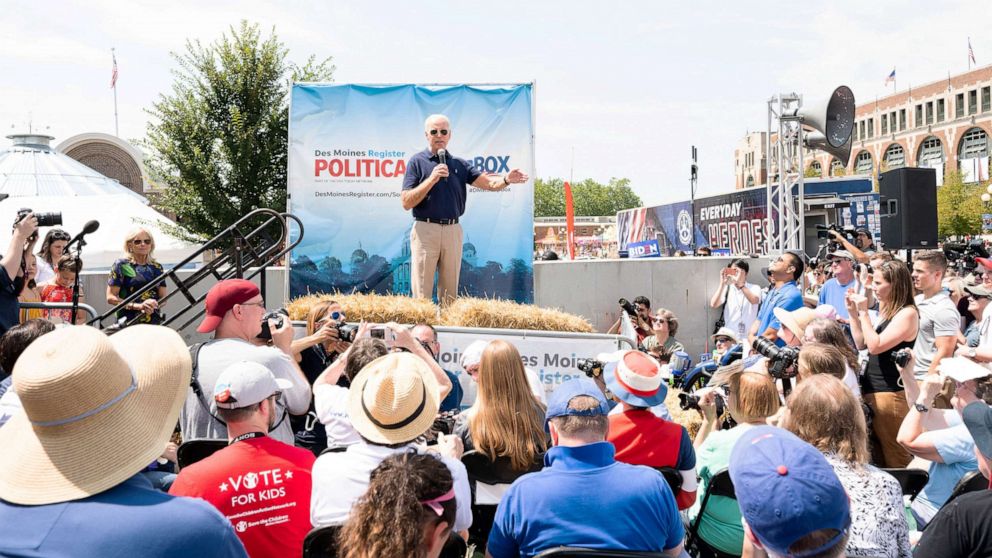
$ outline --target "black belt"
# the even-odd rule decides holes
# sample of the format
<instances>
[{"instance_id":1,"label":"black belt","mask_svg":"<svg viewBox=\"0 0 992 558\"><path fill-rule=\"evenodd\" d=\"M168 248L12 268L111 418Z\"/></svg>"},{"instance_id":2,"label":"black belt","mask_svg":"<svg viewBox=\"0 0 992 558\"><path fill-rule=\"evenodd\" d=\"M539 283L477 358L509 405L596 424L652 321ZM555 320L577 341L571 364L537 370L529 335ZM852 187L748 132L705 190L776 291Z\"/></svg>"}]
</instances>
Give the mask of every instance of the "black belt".
<instances>
[{"instance_id":1,"label":"black belt","mask_svg":"<svg viewBox=\"0 0 992 558\"><path fill-rule=\"evenodd\" d=\"M415 221L425 222L434 224L445 225L451 225L458 224L459 220L458 218L450 219L439 219L423 218L415 217Z\"/></svg>"}]
</instances>

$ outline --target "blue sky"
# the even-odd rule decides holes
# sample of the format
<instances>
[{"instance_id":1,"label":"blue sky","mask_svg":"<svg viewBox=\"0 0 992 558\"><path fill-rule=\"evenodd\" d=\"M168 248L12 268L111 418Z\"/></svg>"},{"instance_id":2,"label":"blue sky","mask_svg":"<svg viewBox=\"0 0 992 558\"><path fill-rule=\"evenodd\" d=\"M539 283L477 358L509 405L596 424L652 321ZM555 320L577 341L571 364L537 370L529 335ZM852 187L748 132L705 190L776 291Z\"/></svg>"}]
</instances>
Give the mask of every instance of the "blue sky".
<instances>
[{"instance_id":1,"label":"blue sky","mask_svg":"<svg viewBox=\"0 0 992 558\"><path fill-rule=\"evenodd\" d=\"M850 85L860 103L888 93L883 80L895 66L900 90L967 70L967 39L970 35L979 66L992 61L987 0L948 2L835 2L786 5L780 2L633 2L549 1L459 2L221 1L153 0L16 3L7 0L0 29L0 127L8 133L26 129L28 121L60 140L82 132L114 132L110 47L116 47L120 73L118 93L121 137L142 138L148 117L143 110L171 86L175 63L168 53L182 50L188 37L210 43L242 18L274 28L289 49L291 61L333 55L338 83L449 83L536 82L536 173L538 177L627 178L648 205L687 199L690 144L698 145L700 156L699 190L703 196L733 189L733 149L746 132L766 129L766 101L774 93L795 91L813 97L824 95L837 85Z\"/></svg>"}]
</instances>

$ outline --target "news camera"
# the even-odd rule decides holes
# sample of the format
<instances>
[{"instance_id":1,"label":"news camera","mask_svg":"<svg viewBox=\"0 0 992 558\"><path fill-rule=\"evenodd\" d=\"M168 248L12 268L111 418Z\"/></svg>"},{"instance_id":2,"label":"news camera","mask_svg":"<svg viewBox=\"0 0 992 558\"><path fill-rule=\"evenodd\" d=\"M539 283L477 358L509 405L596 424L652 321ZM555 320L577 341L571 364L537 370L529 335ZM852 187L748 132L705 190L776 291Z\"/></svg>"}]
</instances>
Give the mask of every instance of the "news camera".
<instances>
[{"instance_id":1,"label":"news camera","mask_svg":"<svg viewBox=\"0 0 992 558\"><path fill-rule=\"evenodd\" d=\"M620 298L618 302L622 310L623 310L632 318L637 318L637 311L636 307L625 298Z\"/></svg>"},{"instance_id":2,"label":"news camera","mask_svg":"<svg viewBox=\"0 0 992 558\"><path fill-rule=\"evenodd\" d=\"M973 272L978 266L977 258L989 258L989 253L982 240L974 240L969 243L943 243L943 251L950 268L957 270L959 274L965 274Z\"/></svg>"},{"instance_id":3,"label":"news camera","mask_svg":"<svg viewBox=\"0 0 992 558\"><path fill-rule=\"evenodd\" d=\"M847 240L853 244L857 237L855 228L851 227L842 227L836 224L825 225L817 224L816 226L818 239L829 240L825 244L827 247L827 253L842 249L844 249L840 242L835 239L830 233L832 231L838 232Z\"/></svg>"}]
</instances>

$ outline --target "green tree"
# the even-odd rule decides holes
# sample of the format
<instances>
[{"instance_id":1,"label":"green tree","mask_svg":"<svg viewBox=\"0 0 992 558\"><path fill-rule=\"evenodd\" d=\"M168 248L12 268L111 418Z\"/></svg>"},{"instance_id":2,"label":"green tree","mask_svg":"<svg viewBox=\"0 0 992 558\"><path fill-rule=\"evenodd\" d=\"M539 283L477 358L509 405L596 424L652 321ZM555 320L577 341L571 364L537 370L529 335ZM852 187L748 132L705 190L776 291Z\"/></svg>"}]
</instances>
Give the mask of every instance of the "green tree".
<instances>
[{"instance_id":1,"label":"green tree","mask_svg":"<svg viewBox=\"0 0 992 558\"><path fill-rule=\"evenodd\" d=\"M981 225L982 203L980 197L985 190L985 186L981 183L973 184L964 184L961 172L951 171L945 174L943 185L937 188L938 220L938 236L943 237L956 235L977 234L981 232Z\"/></svg>"},{"instance_id":2,"label":"green tree","mask_svg":"<svg viewBox=\"0 0 992 558\"><path fill-rule=\"evenodd\" d=\"M805 178L822 178L822 170L815 168L812 164L805 169L804 175Z\"/></svg>"},{"instance_id":3,"label":"green tree","mask_svg":"<svg viewBox=\"0 0 992 558\"><path fill-rule=\"evenodd\" d=\"M288 81L330 81L334 70L329 58L319 61L311 55L302 66L287 62L288 51L273 32L266 38L262 39L258 25L243 21L211 45L205 46L198 41L187 41L185 53L171 53L178 64L171 92L162 95L147 112L151 116L144 145L150 154L147 164L154 180L168 187L160 201L162 207L176 216L181 229L172 232L189 239L211 237L252 210L263 207L284 211L286 206L288 105Z\"/></svg>"},{"instance_id":4,"label":"green tree","mask_svg":"<svg viewBox=\"0 0 992 558\"><path fill-rule=\"evenodd\" d=\"M611 178L607 185L588 179L572 184L573 202L576 216L609 216L623 210L643 206L642 201L629 186L629 178ZM545 180L538 178L535 182L535 217L565 216L564 180L556 178Z\"/></svg>"}]
</instances>

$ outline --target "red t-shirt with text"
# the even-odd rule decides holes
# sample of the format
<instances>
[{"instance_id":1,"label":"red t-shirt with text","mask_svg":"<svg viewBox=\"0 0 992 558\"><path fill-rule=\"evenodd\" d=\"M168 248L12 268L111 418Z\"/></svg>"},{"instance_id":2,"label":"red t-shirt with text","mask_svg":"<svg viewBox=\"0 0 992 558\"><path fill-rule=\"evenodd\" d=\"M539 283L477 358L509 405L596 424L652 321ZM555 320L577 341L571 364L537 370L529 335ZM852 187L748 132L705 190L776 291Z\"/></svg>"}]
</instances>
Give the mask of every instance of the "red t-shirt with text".
<instances>
[{"instance_id":1,"label":"red t-shirt with text","mask_svg":"<svg viewBox=\"0 0 992 558\"><path fill-rule=\"evenodd\" d=\"M294 447L266 436L239 441L182 470L168 492L173 495L202 498L218 509L233 525L249 556L253 558L268 557L301 556L304 538L310 529L311 471L316 457L309 451Z\"/></svg>"}]
</instances>

